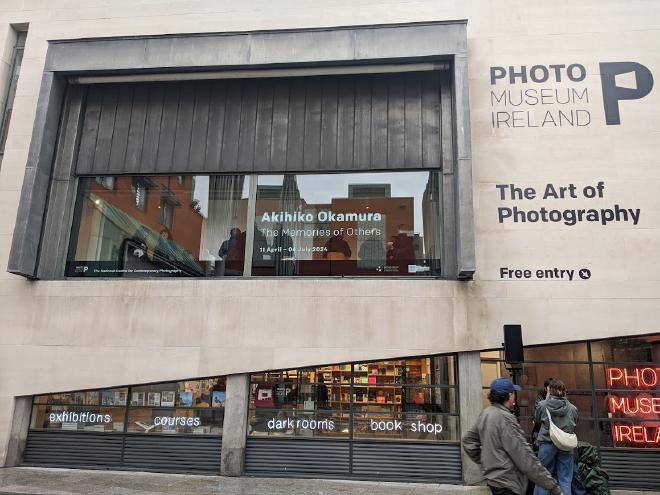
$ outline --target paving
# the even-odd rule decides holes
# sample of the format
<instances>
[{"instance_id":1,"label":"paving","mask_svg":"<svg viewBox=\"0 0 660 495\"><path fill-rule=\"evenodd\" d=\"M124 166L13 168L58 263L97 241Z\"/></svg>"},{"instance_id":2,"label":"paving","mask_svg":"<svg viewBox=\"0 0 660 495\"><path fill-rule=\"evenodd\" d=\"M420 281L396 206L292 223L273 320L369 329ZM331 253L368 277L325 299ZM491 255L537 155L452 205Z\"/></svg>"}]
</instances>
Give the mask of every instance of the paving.
<instances>
[{"instance_id":1,"label":"paving","mask_svg":"<svg viewBox=\"0 0 660 495\"><path fill-rule=\"evenodd\" d=\"M484 487L468 487L452 485L406 483L392 483L310 479L230 477L166 474L135 472L29 468L0 468L0 494L67 495L159 495L164 494L193 495L426 495L430 494L457 495L486 495L487 491Z\"/></svg>"},{"instance_id":2,"label":"paving","mask_svg":"<svg viewBox=\"0 0 660 495\"><path fill-rule=\"evenodd\" d=\"M490 495L486 487L412 483L369 482L336 480L231 477L168 474L135 472L32 468L0 468L0 495L146 495L337 495ZM613 491L612 495L660 495L660 492L635 492Z\"/></svg>"}]
</instances>

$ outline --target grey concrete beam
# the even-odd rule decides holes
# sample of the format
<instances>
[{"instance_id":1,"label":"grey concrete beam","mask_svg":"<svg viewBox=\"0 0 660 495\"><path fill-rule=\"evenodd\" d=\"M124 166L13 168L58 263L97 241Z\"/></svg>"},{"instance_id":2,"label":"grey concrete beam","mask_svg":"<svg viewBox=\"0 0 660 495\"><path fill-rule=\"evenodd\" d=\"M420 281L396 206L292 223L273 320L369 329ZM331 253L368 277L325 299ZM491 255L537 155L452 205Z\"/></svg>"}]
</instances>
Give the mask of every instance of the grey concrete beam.
<instances>
[{"instance_id":1,"label":"grey concrete beam","mask_svg":"<svg viewBox=\"0 0 660 495\"><path fill-rule=\"evenodd\" d=\"M373 60L416 59L428 57L450 56L467 51L466 21L446 22L277 31L241 33L226 33L105 39L87 39L50 42L45 70L58 72L81 73L107 71L141 71L221 68L278 65L313 64L326 64Z\"/></svg>"},{"instance_id":2,"label":"grey concrete beam","mask_svg":"<svg viewBox=\"0 0 660 495\"><path fill-rule=\"evenodd\" d=\"M468 429L474 425L482 409L482 393L480 353L478 352L464 352L458 354L459 400L461 437L466 433ZM463 477L464 481L468 484L474 484L482 481L483 477L479 466L476 464L461 450L462 457Z\"/></svg>"},{"instance_id":3,"label":"grey concrete beam","mask_svg":"<svg viewBox=\"0 0 660 495\"><path fill-rule=\"evenodd\" d=\"M11 422L9 438L4 467L11 467L20 465L22 461L28 433L32 402L32 396L26 397L18 397L14 398L14 408Z\"/></svg>"},{"instance_id":4,"label":"grey concrete beam","mask_svg":"<svg viewBox=\"0 0 660 495\"><path fill-rule=\"evenodd\" d=\"M249 398L249 374L240 374L227 376L226 389L225 413L224 417L221 462L221 475L226 476L241 476L244 470Z\"/></svg>"},{"instance_id":5,"label":"grey concrete beam","mask_svg":"<svg viewBox=\"0 0 660 495\"><path fill-rule=\"evenodd\" d=\"M471 279L476 269L474 219L472 176L471 138L469 98L468 62L466 54L461 54L455 56L454 63L455 143L456 165L455 169L456 183L456 211L457 225L456 230L458 266L458 279Z\"/></svg>"},{"instance_id":6,"label":"grey concrete beam","mask_svg":"<svg viewBox=\"0 0 660 495\"><path fill-rule=\"evenodd\" d=\"M9 258L7 271L32 278L36 276L39 246L46 206L59 124L60 115L66 82L52 72L44 72L39 97L28 158Z\"/></svg>"}]
</instances>

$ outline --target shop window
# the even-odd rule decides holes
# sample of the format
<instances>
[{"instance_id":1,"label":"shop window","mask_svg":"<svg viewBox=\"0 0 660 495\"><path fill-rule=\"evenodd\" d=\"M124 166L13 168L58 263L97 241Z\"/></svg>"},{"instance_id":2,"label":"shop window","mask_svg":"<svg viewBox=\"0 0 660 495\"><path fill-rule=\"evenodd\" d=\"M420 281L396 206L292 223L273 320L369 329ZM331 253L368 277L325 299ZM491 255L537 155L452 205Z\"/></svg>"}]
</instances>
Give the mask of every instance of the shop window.
<instances>
[{"instance_id":1,"label":"shop window","mask_svg":"<svg viewBox=\"0 0 660 495\"><path fill-rule=\"evenodd\" d=\"M30 427L34 429L72 431L110 432L124 432L125 417L128 389L124 388L114 389L35 396Z\"/></svg>"},{"instance_id":2,"label":"shop window","mask_svg":"<svg viewBox=\"0 0 660 495\"><path fill-rule=\"evenodd\" d=\"M252 374L251 379L250 410L250 435L265 436L329 436L343 438L359 437L364 438L404 440L457 441L459 437L455 356L431 357L338 365Z\"/></svg>"},{"instance_id":3,"label":"shop window","mask_svg":"<svg viewBox=\"0 0 660 495\"><path fill-rule=\"evenodd\" d=\"M31 429L104 432L126 432L152 434L194 434L221 435L224 417L225 391L226 382L224 377L154 384L112 389L84 391L34 396Z\"/></svg>"},{"instance_id":4,"label":"shop window","mask_svg":"<svg viewBox=\"0 0 660 495\"><path fill-rule=\"evenodd\" d=\"M561 379L566 384L569 399L578 409L580 417L576 430L579 439L606 448L660 448L660 336L656 335L610 339L601 341L525 347L525 361L517 381L523 388L517 398L521 425L529 434L533 427L532 419L536 402L542 395L543 380L551 377ZM482 352L482 379L484 406L488 405L487 396L489 383L499 376L510 376L500 351Z\"/></svg>"}]
</instances>

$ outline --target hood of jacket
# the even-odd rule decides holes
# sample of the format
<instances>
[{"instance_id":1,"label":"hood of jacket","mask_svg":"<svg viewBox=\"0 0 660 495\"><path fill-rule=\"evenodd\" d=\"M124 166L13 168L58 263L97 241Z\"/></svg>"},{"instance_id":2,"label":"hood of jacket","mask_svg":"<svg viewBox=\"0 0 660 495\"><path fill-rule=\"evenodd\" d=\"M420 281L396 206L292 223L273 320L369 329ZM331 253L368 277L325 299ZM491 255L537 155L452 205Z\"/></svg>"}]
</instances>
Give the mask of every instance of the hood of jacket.
<instances>
[{"instance_id":1,"label":"hood of jacket","mask_svg":"<svg viewBox=\"0 0 660 495\"><path fill-rule=\"evenodd\" d=\"M544 405L549 409L553 417L558 416L565 416L569 413L570 409L570 404L566 398L567 397L563 397L551 396L550 398L544 401Z\"/></svg>"}]
</instances>

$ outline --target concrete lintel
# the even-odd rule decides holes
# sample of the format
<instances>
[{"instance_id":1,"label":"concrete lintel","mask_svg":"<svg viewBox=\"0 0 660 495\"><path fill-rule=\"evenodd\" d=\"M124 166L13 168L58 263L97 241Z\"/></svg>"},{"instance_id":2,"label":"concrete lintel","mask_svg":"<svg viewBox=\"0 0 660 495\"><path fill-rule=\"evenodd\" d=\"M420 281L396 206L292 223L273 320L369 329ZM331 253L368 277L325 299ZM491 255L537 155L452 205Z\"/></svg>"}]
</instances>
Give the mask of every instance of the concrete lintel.
<instances>
[{"instance_id":1,"label":"concrete lintel","mask_svg":"<svg viewBox=\"0 0 660 495\"><path fill-rule=\"evenodd\" d=\"M125 38L68 40L64 42L50 42L45 70L69 73L136 71L154 71L191 69L207 70L216 68L308 64L330 64L372 60L393 60L444 57L467 53L466 21L427 23L271 31Z\"/></svg>"}]
</instances>

